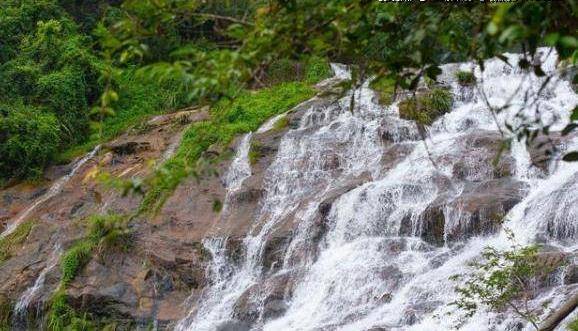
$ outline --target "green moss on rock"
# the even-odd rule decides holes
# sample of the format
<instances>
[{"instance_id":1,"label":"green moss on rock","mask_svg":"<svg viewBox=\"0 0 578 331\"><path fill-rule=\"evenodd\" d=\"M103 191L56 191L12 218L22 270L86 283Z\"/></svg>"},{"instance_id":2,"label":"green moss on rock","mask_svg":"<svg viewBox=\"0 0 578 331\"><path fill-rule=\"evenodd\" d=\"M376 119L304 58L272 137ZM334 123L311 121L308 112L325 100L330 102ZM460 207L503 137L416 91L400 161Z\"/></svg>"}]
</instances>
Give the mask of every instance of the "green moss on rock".
<instances>
[{"instance_id":1,"label":"green moss on rock","mask_svg":"<svg viewBox=\"0 0 578 331\"><path fill-rule=\"evenodd\" d=\"M434 88L421 95L404 100L399 103L399 114L401 118L415 121L419 124L424 125L430 125L439 117L451 110L452 102L452 97L451 92L446 89L440 88Z\"/></svg>"},{"instance_id":2,"label":"green moss on rock","mask_svg":"<svg viewBox=\"0 0 578 331\"><path fill-rule=\"evenodd\" d=\"M476 81L475 76L472 72L468 71L459 71L456 73L456 77L460 85L465 86L473 85Z\"/></svg>"},{"instance_id":3,"label":"green moss on rock","mask_svg":"<svg viewBox=\"0 0 578 331\"><path fill-rule=\"evenodd\" d=\"M394 99L395 95L395 89L396 83L394 79L385 77L380 77L382 78L375 79L371 82L369 86L377 93L379 103L383 105L388 105L392 103Z\"/></svg>"}]
</instances>

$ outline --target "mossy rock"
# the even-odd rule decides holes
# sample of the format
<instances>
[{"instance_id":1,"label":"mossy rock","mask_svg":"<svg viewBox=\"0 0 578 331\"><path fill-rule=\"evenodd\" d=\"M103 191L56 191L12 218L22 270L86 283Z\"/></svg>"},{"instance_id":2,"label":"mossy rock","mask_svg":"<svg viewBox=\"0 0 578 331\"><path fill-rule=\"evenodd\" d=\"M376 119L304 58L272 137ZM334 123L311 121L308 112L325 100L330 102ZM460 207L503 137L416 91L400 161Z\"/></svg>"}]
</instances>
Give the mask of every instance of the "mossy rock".
<instances>
[{"instance_id":1,"label":"mossy rock","mask_svg":"<svg viewBox=\"0 0 578 331\"><path fill-rule=\"evenodd\" d=\"M456 73L456 77L459 84L463 86L469 86L475 84L476 80L475 75L470 71L459 71Z\"/></svg>"},{"instance_id":2,"label":"mossy rock","mask_svg":"<svg viewBox=\"0 0 578 331\"><path fill-rule=\"evenodd\" d=\"M438 118L451 110L452 102L453 102L451 92L443 88L434 88L421 95L404 100L399 103L399 114L401 118L415 121L419 124L424 125L430 125Z\"/></svg>"},{"instance_id":3,"label":"mossy rock","mask_svg":"<svg viewBox=\"0 0 578 331\"><path fill-rule=\"evenodd\" d=\"M369 86L377 93L378 99L379 104L384 105L389 105L394 101L395 97L395 89L396 83L394 79L386 77L382 77L372 80Z\"/></svg>"}]
</instances>

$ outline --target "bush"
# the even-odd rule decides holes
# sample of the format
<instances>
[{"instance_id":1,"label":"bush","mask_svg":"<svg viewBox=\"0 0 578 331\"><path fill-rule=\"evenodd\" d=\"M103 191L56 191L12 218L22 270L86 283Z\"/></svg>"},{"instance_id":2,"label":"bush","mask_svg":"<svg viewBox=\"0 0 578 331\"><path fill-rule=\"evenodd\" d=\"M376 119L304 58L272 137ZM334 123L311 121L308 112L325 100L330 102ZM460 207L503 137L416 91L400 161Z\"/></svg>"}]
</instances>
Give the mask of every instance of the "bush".
<instances>
[{"instance_id":1,"label":"bush","mask_svg":"<svg viewBox=\"0 0 578 331\"><path fill-rule=\"evenodd\" d=\"M86 85L83 78L83 73L68 67L61 70L48 73L38 79L37 90L38 100L54 113L58 118L63 136L63 142L68 144L82 139L88 128L88 108L86 96Z\"/></svg>"},{"instance_id":2,"label":"bush","mask_svg":"<svg viewBox=\"0 0 578 331\"><path fill-rule=\"evenodd\" d=\"M21 178L28 177L37 177L41 174L43 167L49 163L58 149L60 142L61 133L59 123L54 115L31 106L25 106L21 104L12 105L0 104L0 156L0 172L4 178L17 177Z\"/></svg>"},{"instance_id":3,"label":"bush","mask_svg":"<svg viewBox=\"0 0 578 331\"><path fill-rule=\"evenodd\" d=\"M440 88L435 88L422 95L404 100L399 103L399 114L401 118L417 121L416 122L421 125L430 125L439 117L451 110L452 102L452 96L450 91Z\"/></svg>"},{"instance_id":4,"label":"bush","mask_svg":"<svg viewBox=\"0 0 578 331\"><path fill-rule=\"evenodd\" d=\"M63 16L63 11L54 0L28 1L5 0L0 3L0 34L2 37L2 46L0 49L0 63L4 63L18 55L18 48L23 37L33 31L36 27L36 22L48 20L52 18Z\"/></svg>"},{"instance_id":5,"label":"bush","mask_svg":"<svg viewBox=\"0 0 578 331\"><path fill-rule=\"evenodd\" d=\"M473 85L476 81L475 76L472 72L468 71L459 71L455 74L459 84L463 86Z\"/></svg>"}]
</instances>

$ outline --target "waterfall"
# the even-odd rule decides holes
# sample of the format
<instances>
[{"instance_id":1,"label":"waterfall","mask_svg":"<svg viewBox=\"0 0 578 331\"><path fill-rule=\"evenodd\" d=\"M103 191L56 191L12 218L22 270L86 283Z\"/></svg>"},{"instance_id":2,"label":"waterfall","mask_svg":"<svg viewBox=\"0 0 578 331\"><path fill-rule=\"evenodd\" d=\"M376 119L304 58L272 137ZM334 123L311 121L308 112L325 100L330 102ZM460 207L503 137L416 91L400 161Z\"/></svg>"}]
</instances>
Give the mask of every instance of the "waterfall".
<instances>
[{"instance_id":1,"label":"waterfall","mask_svg":"<svg viewBox=\"0 0 578 331\"><path fill-rule=\"evenodd\" d=\"M400 118L397 103L387 107L379 106L367 83L333 103L312 106L303 114L299 127L288 131L281 140L276 157L266 171L263 197L252 230L243 240L244 258L237 264L227 258L227 238L205 240L205 246L214 258L210 268L211 284L191 309L190 314L177 325L176 330L381 330L450 330L457 324L458 312L449 304L457 298L451 276L464 271L487 245L503 250L511 246L504 228L511 229L520 245L544 242L558 251L570 253L577 249L578 231L578 163L555 162L547 176L530 167L530 154L523 142L513 141L511 151L502 157L506 176L497 172L488 150L508 137L504 123L519 123L521 116L530 120L538 118L554 132L563 128L578 99L570 84L556 75L556 53L541 48L543 69L554 78L543 88L544 79L495 59L486 60L484 72L473 63L443 65L441 81L449 86L454 97L452 111L439 118L427 129L425 141L421 140L414 123ZM510 330L521 321L512 314L480 311L461 325L460 330ZM274 233L290 217L296 225L278 268L263 267L264 252ZM541 293L529 303L536 308L548 302L553 310L573 293L573 288L559 280L553 287ZM474 70L480 89L459 86L453 75L459 70ZM483 200L494 203L502 195L506 198L495 209L478 211L468 207ZM333 65L336 78L347 79L350 75L344 66ZM255 307L248 318L239 316L238 305ZM492 231L494 214L505 216L502 226ZM518 63L519 54L506 54L510 64ZM569 149L578 148L578 138L567 142ZM488 108L488 104L494 108L509 106L495 115ZM351 93L355 93L355 109L349 110ZM244 178L251 175L250 168L238 177ZM235 158L230 168L240 168ZM443 224L432 223L441 217ZM270 312L273 302L276 310Z\"/></svg>"},{"instance_id":2,"label":"waterfall","mask_svg":"<svg viewBox=\"0 0 578 331\"><path fill-rule=\"evenodd\" d=\"M62 250L58 242L53 249L51 254L44 267L35 281L32 287L28 288L20 297L14 308L15 314L17 316L24 316L33 300L36 299L41 292L40 292L44 287L45 279L48 273L52 271L57 265L60 259L61 253L62 255Z\"/></svg>"},{"instance_id":3,"label":"waterfall","mask_svg":"<svg viewBox=\"0 0 578 331\"><path fill-rule=\"evenodd\" d=\"M242 139L239 145L234 159L231 164L230 168L226 176L225 181L225 186L228 191L234 191L238 190L241 186L244 180L251 175L251 169L249 161L249 157L250 145L252 134L248 132Z\"/></svg>"},{"instance_id":4,"label":"waterfall","mask_svg":"<svg viewBox=\"0 0 578 331\"><path fill-rule=\"evenodd\" d=\"M53 197L60 193L65 185L87 161L91 160L97 154L100 149L100 145L97 145L94 149L79 160L73 165L70 172L53 183L46 193L36 199L31 205L18 215L0 235L0 237L5 237L15 230L21 222L25 221L32 211Z\"/></svg>"}]
</instances>

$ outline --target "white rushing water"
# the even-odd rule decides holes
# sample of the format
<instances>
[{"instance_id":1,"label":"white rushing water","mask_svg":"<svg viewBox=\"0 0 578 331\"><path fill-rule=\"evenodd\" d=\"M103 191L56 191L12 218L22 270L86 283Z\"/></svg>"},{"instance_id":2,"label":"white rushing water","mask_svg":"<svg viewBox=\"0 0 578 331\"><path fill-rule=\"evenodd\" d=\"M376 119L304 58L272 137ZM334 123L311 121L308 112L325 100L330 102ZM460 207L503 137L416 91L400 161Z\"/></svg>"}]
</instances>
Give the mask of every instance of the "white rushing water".
<instances>
[{"instance_id":1,"label":"white rushing water","mask_svg":"<svg viewBox=\"0 0 578 331\"><path fill-rule=\"evenodd\" d=\"M54 182L48 190L48 191L38 198L28 207L17 216L0 235L0 238L6 236L14 231L18 226L21 223L38 207L61 192L63 188L68 182L85 163L93 158L97 154L100 149L100 145L97 145L94 149L76 162L72 167L71 171Z\"/></svg>"},{"instance_id":2,"label":"white rushing water","mask_svg":"<svg viewBox=\"0 0 578 331\"><path fill-rule=\"evenodd\" d=\"M176 330L226 330L229 326L242 330L372 330L451 330L457 325L460 314L450 303L456 300L455 283L449 277L467 270L469 264L487 245L504 250L511 246L504 228L512 230L519 244L546 243L560 252L574 252L578 247L578 163L555 162L547 176L532 168L525 144L514 141L509 156L514 171L506 187L523 196L507 214L501 230L482 235L472 230L484 217L475 218L460 198L470 187L498 181L491 161L495 155L480 157L478 143L484 137L501 138L499 131L505 131L504 123L517 123L521 114L532 120L539 111L543 124L551 125L550 131L558 131L565 126L570 112L578 103L578 98L570 84L556 76L556 54L542 48L543 69L555 77L541 90L543 79L494 59L487 60L483 72L473 64L444 65L441 80L450 85L454 99L452 111L437 120L428 130L427 147L419 137L415 124L399 118L397 104L384 108L374 102L374 94L366 84L356 91L355 110L349 111L350 93L334 104L311 107L303 116L299 128L288 131L282 139L275 159L265 174L265 192L252 232L243 240L244 258L237 264L227 258L227 238L206 239L205 245L213 257L210 271L211 285L193 305L189 315L177 325ZM288 217L294 218L297 225L279 266L271 271L263 267L264 251L272 235ZM480 311L459 326L460 330L512 330L521 320L511 313L500 314ZM433 231L423 216L428 207L441 199L449 201L443 208L443 244L437 245L423 239ZM577 290L559 280L529 303L536 308L548 302L553 310ZM231 167L227 187L238 189L251 172L242 156L248 154L250 136L245 136ZM474 68L480 91L461 87L454 79L455 71ZM326 214L320 240L318 209L336 192L360 178L366 179L336 197ZM266 300L281 286L281 313L267 316ZM257 307L251 318L241 319L238 306L247 299ZM488 103L494 107L511 105L495 117L487 108ZM343 66L333 66L337 77L347 78L349 74ZM578 139L566 143L569 150L578 148ZM519 55L507 54L510 63L517 63ZM467 167L463 175L456 176L457 167ZM281 285L272 285L278 279L284 279ZM516 183L520 190L510 189Z\"/></svg>"}]
</instances>

